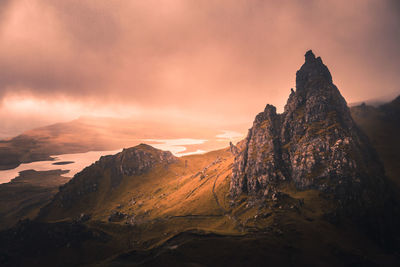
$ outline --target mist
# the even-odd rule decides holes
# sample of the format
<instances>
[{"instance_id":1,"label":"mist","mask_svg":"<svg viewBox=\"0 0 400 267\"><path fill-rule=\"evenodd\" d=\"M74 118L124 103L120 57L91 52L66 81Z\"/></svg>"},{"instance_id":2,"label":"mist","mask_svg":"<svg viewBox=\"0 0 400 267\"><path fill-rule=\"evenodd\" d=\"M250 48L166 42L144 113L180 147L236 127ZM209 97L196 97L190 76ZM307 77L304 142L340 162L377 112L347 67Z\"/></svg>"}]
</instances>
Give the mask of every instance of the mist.
<instances>
[{"instance_id":1,"label":"mist","mask_svg":"<svg viewBox=\"0 0 400 267\"><path fill-rule=\"evenodd\" d=\"M184 122L195 121L201 124L231 124L248 122L249 126L254 115L269 102L282 111L291 88L295 88L295 73L304 61L304 53L309 49L322 58L330 70L334 81L348 102L354 102L383 97L388 98L400 93L398 71L400 67L400 8L396 1L359 0L349 1L202 1L164 0L160 1L84 0L10 0L2 2L0 9L0 114L3 136L10 136L31 128L51 123L70 120L83 116L94 116L172 119Z\"/></svg>"}]
</instances>

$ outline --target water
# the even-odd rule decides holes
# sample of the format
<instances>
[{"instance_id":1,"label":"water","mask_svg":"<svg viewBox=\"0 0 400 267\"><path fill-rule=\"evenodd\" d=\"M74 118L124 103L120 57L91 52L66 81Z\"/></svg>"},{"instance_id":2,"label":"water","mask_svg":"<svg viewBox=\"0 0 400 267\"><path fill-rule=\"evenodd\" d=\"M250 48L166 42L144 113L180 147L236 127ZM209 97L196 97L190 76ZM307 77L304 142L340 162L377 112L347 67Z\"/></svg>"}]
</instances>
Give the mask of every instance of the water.
<instances>
[{"instance_id":1,"label":"water","mask_svg":"<svg viewBox=\"0 0 400 267\"><path fill-rule=\"evenodd\" d=\"M29 163L25 163L20 165L16 168L8 170L4 170L0 171L0 183L6 183L19 175L19 172L26 170L30 170L43 171L60 169L64 170L68 170L70 171L62 176L73 177L77 173L81 171L82 169L98 160L101 156L108 155L112 155L118 153L123 149L118 150L108 151L92 151L84 153L67 154L52 156L56 160L50 161L40 161ZM73 161L73 163L65 165L53 165L53 163L60 162L64 161Z\"/></svg>"},{"instance_id":2,"label":"water","mask_svg":"<svg viewBox=\"0 0 400 267\"><path fill-rule=\"evenodd\" d=\"M0 171L0 183L6 183L18 176L20 171L29 170L43 171L60 169L64 170L68 170L70 171L62 176L71 177L96 161L102 156L109 155L113 155L123 150L118 148L118 150L108 151L92 151L84 153L67 154L52 156L56 160L50 161L40 161L29 163L24 163L13 169ZM181 156L193 154L198 154L206 152L206 151L198 149L197 151L183 153L187 148L183 145L202 144L207 140L191 139L167 139L163 140L157 139L142 140L156 148L170 151L176 156ZM61 162L68 162L70 161L74 162L66 165L54 165L54 163Z\"/></svg>"},{"instance_id":3,"label":"water","mask_svg":"<svg viewBox=\"0 0 400 267\"><path fill-rule=\"evenodd\" d=\"M62 176L72 177L86 167L98 160L101 156L108 155L113 155L121 151L122 149L110 151L92 151L84 153L67 154L52 156L55 160L51 161L40 161L18 165L18 167L13 169L0 171L0 184L9 182L12 179L18 176L20 171L29 170L43 171L60 169L64 170L68 170L70 171ZM185 139L145 139L144 142L154 147L162 150L171 151L174 155L179 157L188 155L205 153L206 151L198 148L196 151L184 152L188 149L184 146L191 145L201 145L209 140L184 138ZM229 140L233 138L237 138L240 134L230 131L224 131L224 133L216 136L218 138ZM70 161L74 162L66 165L55 165L52 163L63 162L68 162Z\"/></svg>"},{"instance_id":4,"label":"water","mask_svg":"<svg viewBox=\"0 0 400 267\"><path fill-rule=\"evenodd\" d=\"M188 149L184 146L187 145L196 145L205 143L208 140L198 139L194 139L187 138L183 139L146 139L142 141L144 141L148 144L158 149L164 150L167 151L171 151L174 155L179 157L188 155L205 153L207 151L198 149L198 150L191 152L183 152L187 150Z\"/></svg>"}]
</instances>

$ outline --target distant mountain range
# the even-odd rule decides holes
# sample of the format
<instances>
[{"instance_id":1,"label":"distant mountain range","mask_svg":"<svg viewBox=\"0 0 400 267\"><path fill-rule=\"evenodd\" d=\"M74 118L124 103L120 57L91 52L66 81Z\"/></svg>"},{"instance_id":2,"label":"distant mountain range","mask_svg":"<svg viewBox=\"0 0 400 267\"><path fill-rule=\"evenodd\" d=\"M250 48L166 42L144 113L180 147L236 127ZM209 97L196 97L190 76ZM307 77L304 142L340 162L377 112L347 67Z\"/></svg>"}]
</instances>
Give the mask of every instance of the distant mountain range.
<instances>
[{"instance_id":1,"label":"distant mountain range","mask_svg":"<svg viewBox=\"0 0 400 267\"><path fill-rule=\"evenodd\" d=\"M400 138L399 140L400 132L400 95L392 101L376 107L363 104L351 108L351 114L357 124L368 136L370 141L376 149L379 154L380 158L384 163L386 173L390 180L398 186L400 186Z\"/></svg>"},{"instance_id":2,"label":"distant mountain range","mask_svg":"<svg viewBox=\"0 0 400 267\"><path fill-rule=\"evenodd\" d=\"M75 153L81 153L91 151L104 151L115 150L140 144L145 140L152 139L156 143L156 139L177 139L181 138L202 139L206 141L200 145L190 145L186 146L188 152L192 152L200 149L206 151L217 149L227 145L227 139L217 137L223 133L223 130L227 130L243 132L245 125L230 125L225 128L219 129L195 123L182 125L177 121L142 121L131 119L126 119L95 117L84 117L79 119L64 123L59 123L39 128L33 129L15 137L5 140L0 140L0 170L12 169L23 163L27 163L36 161L51 160L50 156L55 155ZM237 140L236 136L233 140Z\"/></svg>"},{"instance_id":3,"label":"distant mountain range","mask_svg":"<svg viewBox=\"0 0 400 267\"><path fill-rule=\"evenodd\" d=\"M278 115L274 106L267 105L264 111L258 114L245 139L226 148L199 155L176 157L171 153L143 144L126 149L115 155L103 157L76 175L44 201L38 201L31 220L24 220L0 233L0 264L6 266L72 266L76 265L117 266L383 266L398 266L400 262L400 214L399 137L400 97L389 103L376 107L363 104L350 109L333 82L331 74L320 58L308 51L305 56L305 62L296 74L296 91L292 90L283 113ZM15 221L29 216L21 211L13 217ZM39 174L30 181L46 179Z\"/></svg>"}]
</instances>

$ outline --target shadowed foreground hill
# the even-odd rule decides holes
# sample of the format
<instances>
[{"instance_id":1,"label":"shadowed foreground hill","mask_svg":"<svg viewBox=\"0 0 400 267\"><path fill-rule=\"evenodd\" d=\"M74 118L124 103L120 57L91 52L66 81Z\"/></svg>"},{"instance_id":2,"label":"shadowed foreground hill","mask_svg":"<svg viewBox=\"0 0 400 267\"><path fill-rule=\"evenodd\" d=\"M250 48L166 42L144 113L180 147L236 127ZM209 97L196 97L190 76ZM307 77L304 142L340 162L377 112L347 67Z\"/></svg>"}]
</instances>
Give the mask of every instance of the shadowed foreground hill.
<instances>
[{"instance_id":1,"label":"shadowed foreground hill","mask_svg":"<svg viewBox=\"0 0 400 267\"><path fill-rule=\"evenodd\" d=\"M377 155L366 137L353 121L345 101L336 87L326 66L309 51L306 55L306 61L297 74L296 91L292 91L284 114L277 114L270 104L256 118L246 139L228 148L203 154L176 158L172 154L143 144L127 149L115 155L104 157L81 172L61 188L49 204L43 207L35 221L23 221L7 231L0 232L0 264L7 266L69 266L74 265L97 266L364 266L399 266L398 205Z\"/></svg>"},{"instance_id":2,"label":"shadowed foreground hill","mask_svg":"<svg viewBox=\"0 0 400 267\"><path fill-rule=\"evenodd\" d=\"M19 176L8 183L0 184L0 230L2 230L12 226L20 220L28 218L32 219L36 217L40 209L51 201L53 196L58 192L59 187L71 179L62 175L69 171L56 170L48 171L38 171L28 170L20 173Z\"/></svg>"}]
</instances>

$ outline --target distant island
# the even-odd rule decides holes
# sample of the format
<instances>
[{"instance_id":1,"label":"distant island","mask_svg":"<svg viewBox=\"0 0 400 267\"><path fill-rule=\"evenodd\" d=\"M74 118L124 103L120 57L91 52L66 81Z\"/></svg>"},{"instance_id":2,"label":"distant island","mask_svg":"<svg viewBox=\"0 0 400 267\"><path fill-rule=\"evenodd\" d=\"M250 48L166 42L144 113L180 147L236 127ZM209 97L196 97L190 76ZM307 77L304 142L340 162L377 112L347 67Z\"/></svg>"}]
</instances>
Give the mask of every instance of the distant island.
<instances>
[{"instance_id":1,"label":"distant island","mask_svg":"<svg viewBox=\"0 0 400 267\"><path fill-rule=\"evenodd\" d=\"M55 162L51 164L53 165L66 165L74 163L74 161L59 161L61 162Z\"/></svg>"}]
</instances>

